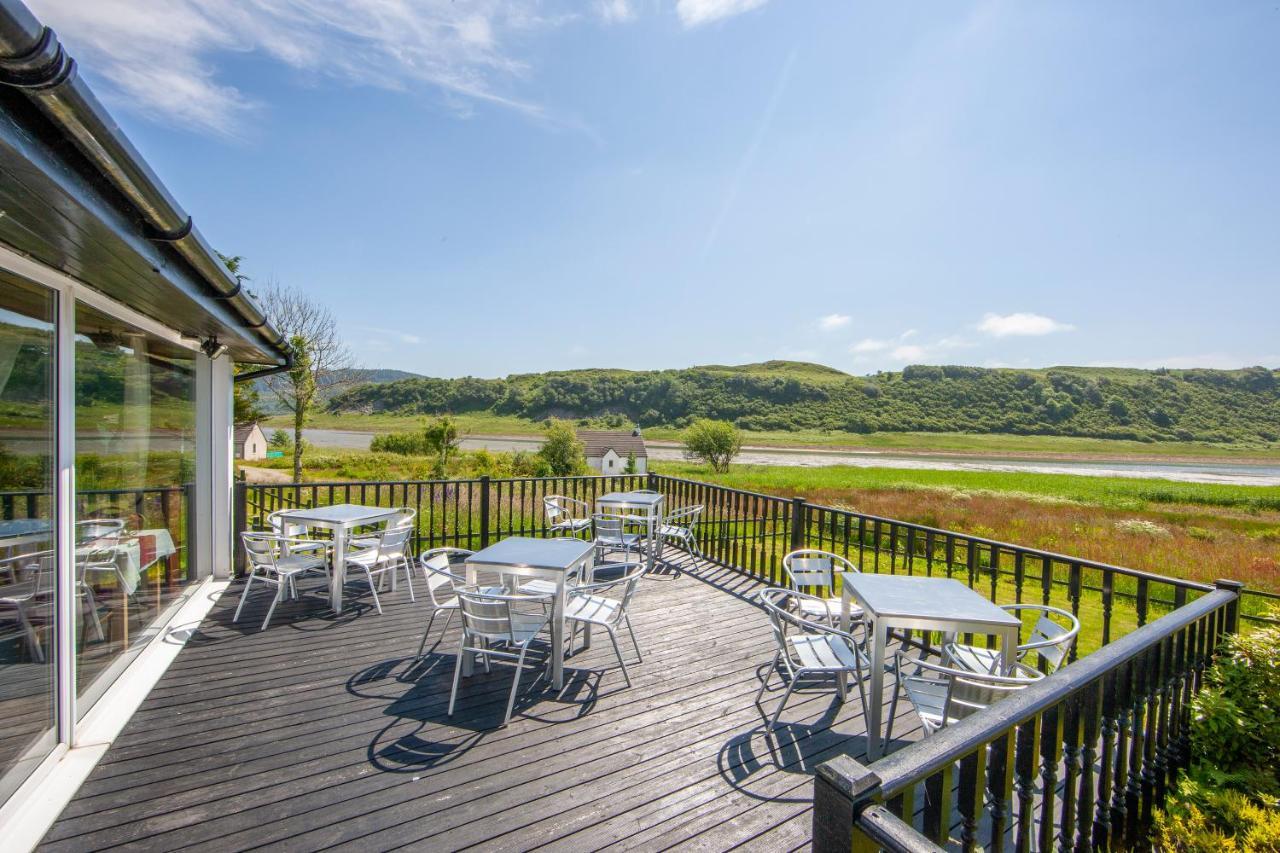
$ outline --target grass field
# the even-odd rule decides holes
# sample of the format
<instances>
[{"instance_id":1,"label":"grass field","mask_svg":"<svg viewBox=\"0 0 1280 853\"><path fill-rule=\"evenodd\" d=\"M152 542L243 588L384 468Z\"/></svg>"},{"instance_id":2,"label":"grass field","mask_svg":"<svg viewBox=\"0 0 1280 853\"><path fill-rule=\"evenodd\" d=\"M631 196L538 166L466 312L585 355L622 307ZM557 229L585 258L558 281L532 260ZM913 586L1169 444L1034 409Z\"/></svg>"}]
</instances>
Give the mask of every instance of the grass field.
<instances>
[{"instance_id":1,"label":"grass field","mask_svg":"<svg viewBox=\"0 0 1280 853\"><path fill-rule=\"evenodd\" d=\"M1200 442L1165 442L1155 443L1070 437L944 433L858 433L809 431L805 432L745 432L744 437L746 444L761 446L839 448L908 452L941 452L995 455L1039 454L1062 457L1131 458L1199 458L1223 461L1240 460L1280 460L1280 444L1225 445ZM371 432L386 432L417 429L425 421L422 416L384 415L318 414L311 420L310 427ZM463 432L480 435L540 435L543 429L539 423L511 416L472 414L454 416ZM645 430L645 437L655 440L680 440L680 429L654 427ZM285 415L266 420L267 428L291 429L291 420Z\"/></svg>"},{"instance_id":2,"label":"grass field","mask_svg":"<svg viewBox=\"0 0 1280 853\"><path fill-rule=\"evenodd\" d=\"M802 496L814 502L1166 575L1210 582L1222 577L1239 580L1256 589L1280 593L1280 488L1189 484L1162 481L1044 474L896 470L845 467L807 468L738 465L725 474L716 474L701 466L660 462L654 469L665 474L721 483L732 487L781 496Z\"/></svg>"}]
</instances>

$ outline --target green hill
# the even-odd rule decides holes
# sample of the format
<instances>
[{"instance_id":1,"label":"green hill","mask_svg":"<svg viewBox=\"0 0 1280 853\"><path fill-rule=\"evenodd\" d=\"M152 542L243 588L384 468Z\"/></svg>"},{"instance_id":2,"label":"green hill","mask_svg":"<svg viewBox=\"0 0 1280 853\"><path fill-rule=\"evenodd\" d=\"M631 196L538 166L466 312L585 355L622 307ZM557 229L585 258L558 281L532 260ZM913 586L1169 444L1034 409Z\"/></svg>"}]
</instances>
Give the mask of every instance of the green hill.
<instances>
[{"instance_id":1,"label":"green hill","mask_svg":"<svg viewBox=\"0 0 1280 853\"><path fill-rule=\"evenodd\" d=\"M548 417L626 419L644 426L682 426L697 417L726 418L749 430L837 430L851 432L956 432L1070 436L1151 441L1171 440L1253 444L1280 440L1280 381L1276 371L1260 367L1228 371L1056 367L1036 370L990 369L962 366L909 366L902 371L857 377L817 364L776 361L738 366L713 365L661 371L585 370L513 375L502 380L417 378L358 386L335 396L328 405L334 413L455 414L486 412L538 420Z\"/></svg>"}]
</instances>

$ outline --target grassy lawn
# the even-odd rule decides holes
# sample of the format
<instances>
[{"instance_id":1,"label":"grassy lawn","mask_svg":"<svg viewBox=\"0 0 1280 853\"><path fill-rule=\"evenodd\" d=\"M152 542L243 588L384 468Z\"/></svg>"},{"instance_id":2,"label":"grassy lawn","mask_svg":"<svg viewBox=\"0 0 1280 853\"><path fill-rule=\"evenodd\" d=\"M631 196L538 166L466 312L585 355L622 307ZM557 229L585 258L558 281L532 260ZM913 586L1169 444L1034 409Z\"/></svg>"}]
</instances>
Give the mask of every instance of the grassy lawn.
<instances>
[{"instance_id":1,"label":"grassy lawn","mask_svg":"<svg viewBox=\"0 0 1280 853\"><path fill-rule=\"evenodd\" d=\"M1165 442L1155 443L1070 437L944 433L876 433L864 434L833 431L765 432L744 432L745 443L756 446L842 448L858 450L987 454L1039 454L1064 457L1206 458L1222 461L1243 460L1280 460L1280 444L1221 445L1198 442ZM386 432L416 429L426 420L419 415L337 415L325 413L313 417L310 427L370 432ZM540 435L543 427L537 422L512 416L488 414L467 414L454 416L463 432L480 435ZM679 441L681 431L673 428L653 427L645 429L646 438L656 440ZM289 416L274 416L265 421L268 428L292 429Z\"/></svg>"},{"instance_id":2,"label":"grassy lawn","mask_svg":"<svg viewBox=\"0 0 1280 853\"><path fill-rule=\"evenodd\" d=\"M1219 577L1239 580L1256 589L1280 592L1280 488L1173 483L1159 480L993 472L917 471L836 467L810 469L762 466L736 466L725 474L716 474L701 466L659 462L654 469L664 474L720 483L731 487L781 496L805 496L809 501L1156 573L1211 583Z\"/></svg>"}]
</instances>

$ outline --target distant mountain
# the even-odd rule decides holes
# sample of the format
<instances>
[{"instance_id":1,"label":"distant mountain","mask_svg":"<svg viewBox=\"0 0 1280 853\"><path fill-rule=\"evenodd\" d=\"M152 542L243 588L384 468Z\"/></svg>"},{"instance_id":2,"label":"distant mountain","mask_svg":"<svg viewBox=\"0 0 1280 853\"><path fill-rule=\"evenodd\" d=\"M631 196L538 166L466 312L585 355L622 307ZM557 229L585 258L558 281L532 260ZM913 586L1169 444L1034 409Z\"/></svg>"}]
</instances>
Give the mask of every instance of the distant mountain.
<instances>
[{"instance_id":1,"label":"distant mountain","mask_svg":"<svg viewBox=\"0 0 1280 853\"><path fill-rule=\"evenodd\" d=\"M1228 371L1058 367L1034 370L992 369L962 366L910 366L901 371L857 377L820 365L785 360L735 366L710 365L677 370L643 371L601 369L513 375L503 379L442 379L419 377L349 388L330 399L330 411L423 414L490 412L539 419L548 417L617 419L648 425L682 426L698 416L725 419L751 430L921 431L1060 435L1141 440L1193 440L1230 443L1280 440L1280 375L1268 368L1256 367Z\"/></svg>"},{"instance_id":2,"label":"distant mountain","mask_svg":"<svg viewBox=\"0 0 1280 853\"><path fill-rule=\"evenodd\" d=\"M355 369L348 372L348 379L342 384L341 389L349 389L356 387L374 386L401 381L427 379L420 374L394 369ZM268 414L279 414L286 411L269 388L265 379L260 379L255 382L260 396L261 409ZM322 405L332 398L336 392L326 388L322 381L319 395Z\"/></svg>"}]
</instances>

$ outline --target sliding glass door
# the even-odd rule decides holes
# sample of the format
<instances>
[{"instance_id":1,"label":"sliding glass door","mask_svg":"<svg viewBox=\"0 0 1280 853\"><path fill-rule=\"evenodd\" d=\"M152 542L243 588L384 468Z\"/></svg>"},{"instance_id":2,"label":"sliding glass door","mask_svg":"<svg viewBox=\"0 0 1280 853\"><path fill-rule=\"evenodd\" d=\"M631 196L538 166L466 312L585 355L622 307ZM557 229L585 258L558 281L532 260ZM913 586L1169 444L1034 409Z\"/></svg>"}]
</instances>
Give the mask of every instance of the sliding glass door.
<instances>
[{"instance_id":1,"label":"sliding glass door","mask_svg":"<svg viewBox=\"0 0 1280 853\"><path fill-rule=\"evenodd\" d=\"M168 609L196 575L191 554L192 496L194 492L196 403L193 354L82 302L77 302L75 347L76 447L76 583L89 617L78 624L76 680L78 693L77 710L82 715L150 638Z\"/></svg>"},{"instance_id":2,"label":"sliding glass door","mask_svg":"<svg viewBox=\"0 0 1280 853\"><path fill-rule=\"evenodd\" d=\"M0 803L10 795L55 746L57 598L56 522L54 492L56 405L56 292L0 273Z\"/></svg>"}]
</instances>

